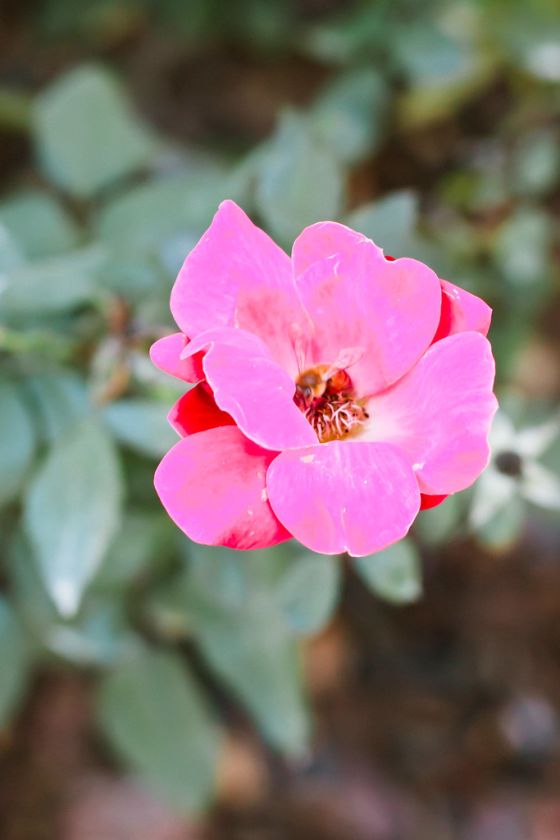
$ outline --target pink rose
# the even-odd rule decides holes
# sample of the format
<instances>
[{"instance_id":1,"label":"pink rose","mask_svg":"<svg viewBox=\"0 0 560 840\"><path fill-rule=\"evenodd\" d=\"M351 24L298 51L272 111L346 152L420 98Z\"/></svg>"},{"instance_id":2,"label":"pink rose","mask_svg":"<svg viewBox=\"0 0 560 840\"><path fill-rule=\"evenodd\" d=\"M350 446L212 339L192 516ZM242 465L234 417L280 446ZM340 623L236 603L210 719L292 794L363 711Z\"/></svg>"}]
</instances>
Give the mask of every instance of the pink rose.
<instances>
[{"instance_id":1,"label":"pink rose","mask_svg":"<svg viewBox=\"0 0 560 840\"><path fill-rule=\"evenodd\" d=\"M307 227L295 241L291 259L231 201L224 201L206 233L185 260L171 294L171 311L181 331L157 341L150 352L156 366L194 385L177 403L168 418L182 439L165 455L155 474L155 487L170 517L193 541L242 549L264 548L294 537L313 551L329 554L347 552L357 557L377 551L405 536L419 510L469 486L485 468L489 457L487 436L497 405L493 392L494 360L486 337L492 311L481 299L447 282L422 263L410 258L391 260L372 241L341 224L326 221Z\"/></svg>"}]
</instances>

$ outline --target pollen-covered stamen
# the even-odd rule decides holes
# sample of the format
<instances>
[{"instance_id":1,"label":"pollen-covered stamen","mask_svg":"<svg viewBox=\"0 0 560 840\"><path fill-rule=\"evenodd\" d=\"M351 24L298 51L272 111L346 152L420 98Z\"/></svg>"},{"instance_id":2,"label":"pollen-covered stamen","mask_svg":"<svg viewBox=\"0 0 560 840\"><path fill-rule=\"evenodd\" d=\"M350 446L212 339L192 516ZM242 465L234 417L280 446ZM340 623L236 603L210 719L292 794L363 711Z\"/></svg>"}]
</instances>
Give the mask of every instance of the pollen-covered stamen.
<instances>
[{"instance_id":1,"label":"pollen-covered stamen","mask_svg":"<svg viewBox=\"0 0 560 840\"><path fill-rule=\"evenodd\" d=\"M369 416L361 401L356 398L351 379L346 370L334 369L327 365L320 365L301 373L297 380L294 400L316 432L320 442L345 439L353 434L362 426Z\"/></svg>"}]
</instances>

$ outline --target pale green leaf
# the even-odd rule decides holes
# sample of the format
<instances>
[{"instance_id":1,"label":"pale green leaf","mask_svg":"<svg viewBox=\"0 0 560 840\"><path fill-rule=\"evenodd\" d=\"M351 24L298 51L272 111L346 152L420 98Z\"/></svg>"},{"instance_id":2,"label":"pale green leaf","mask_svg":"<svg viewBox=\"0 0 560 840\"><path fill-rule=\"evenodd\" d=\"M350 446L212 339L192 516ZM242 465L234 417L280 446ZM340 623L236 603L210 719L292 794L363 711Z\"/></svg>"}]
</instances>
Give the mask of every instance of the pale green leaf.
<instances>
[{"instance_id":1,"label":"pale green leaf","mask_svg":"<svg viewBox=\"0 0 560 840\"><path fill-rule=\"evenodd\" d=\"M143 574L160 568L163 560L167 558L173 549L177 532L175 527L163 511L142 510L127 513L124 517L118 532L111 544L101 566L92 583L92 588L96 590L124 589Z\"/></svg>"},{"instance_id":2,"label":"pale green leaf","mask_svg":"<svg viewBox=\"0 0 560 840\"><path fill-rule=\"evenodd\" d=\"M409 539L404 539L375 554L354 559L354 567L367 585L379 596L391 602L398 604L404 604L412 602L418 599L422 592L421 567L420 558L413 542Z\"/></svg>"},{"instance_id":3,"label":"pale green leaf","mask_svg":"<svg viewBox=\"0 0 560 840\"><path fill-rule=\"evenodd\" d=\"M289 546L279 546L272 549L252 552L233 552L226 550L193 548L182 596L189 620L189 626L209 663L251 713L266 738L276 747L290 754L301 754L308 744L309 722L298 651L283 608L279 604L279 588L294 549Z\"/></svg>"},{"instance_id":4,"label":"pale green leaf","mask_svg":"<svg viewBox=\"0 0 560 840\"><path fill-rule=\"evenodd\" d=\"M346 224L370 238L388 255L398 257L410 255L411 243L418 217L418 200L416 194L409 190L402 190L390 194L376 201L362 206L348 214L345 220Z\"/></svg>"},{"instance_id":5,"label":"pale green leaf","mask_svg":"<svg viewBox=\"0 0 560 840\"><path fill-rule=\"evenodd\" d=\"M109 439L98 425L92 422L81 426L54 445L33 481L25 501L24 520L47 590L62 615L71 616L77 611L84 591L100 564L119 525L122 488L118 459Z\"/></svg>"},{"instance_id":6,"label":"pale green leaf","mask_svg":"<svg viewBox=\"0 0 560 840\"><path fill-rule=\"evenodd\" d=\"M544 291L548 282L550 267L550 250L552 238L552 224L548 215L538 208L520 207L503 224L498 231L494 245L494 257L497 265L503 273L511 288L523 293L522 301L525 306L527 299L526 292L539 290Z\"/></svg>"},{"instance_id":7,"label":"pale green leaf","mask_svg":"<svg viewBox=\"0 0 560 840\"><path fill-rule=\"evenodd\" d=\"M524 137L515 151L512 162L512 175L513 185L518 195L539 195L550 190L560 177L560 151L558 140L552 132L539 131Z\"/></svg>"},{"instance_id":8,"label":"pale green leaf","mask_svg":"<svg viewBox=\"0 0 560 840\"><path fill-rule=\"evenodd\" d=\"M25 627L36 643L43 643L49 629L59 618L58 614L52 601L49 597L37 567L31 546L22 531L17 531L10 543L7 558L7 570L13 603Z\"/></svg>"},{"instance_id":9,"label":"pale green leaf","mask_svg":"<svg viewBox=\"0 0 560 840\"><path fill-rule=\"evenodd\" d=\"M20 249L17 244L14 238L6 226L0 220L0 292L5 281L1 279L3 274L12 270L23 263L24 259Z\"/></svg>"},{"instance_id":10,"label":"pale green leaf","mask_svg":"<svg viewBox=\"0 0 560 840\"><path fill-rule=\"evenodd\" d=\"M497 552L507 551L518 541L524 529L526 518L526 510L523 499L517 494L512 496L507 505L498 510L480 527L476 531L476 535L479 542L486 547Z\"/></svg>"},{"instance_id":11,"label":"pale green leaf","mask_svg":"<svg viewBox=\"0 0 560 840\"><path fill-rule=\"evenodd\" d=\"M14 383L8 380L0 380L0 507L15 498L22 486L27 474L35 452L35 433L30 414L21 396L21 389Z\"/></svg>"},{"instance_id":12,"label":"pale green leaf","mask_svg":"<svg viewBox=\"0 0 560 840\"><path fill-rule=\"evenodd\" d=\"M279 604L291 629L298 635L306 635L317 633L329 620L337 604L341 580L341 558L315 554L308 552L302 552L294 557L280 579L277 590Z\"/></svg>"},{"instance_id":13,"label":"pale green leaf","mask_svg":"<svg viewBox=\"0 0 560 840\"><path fill-rule=\"evenodd\" d=\"M100 67L82 66L59 78L37 98L34 104L33 123L38 154L46 173L56 185L79 197L90 197L100 189L146 165L152 151L152 142L146 130L134 115L120 87L109 73Z\"/></svg>"},{"instance_id":14,"label":"pale green leaf","mask_svg":"<svg viewBox=\"0 0 560 840\"><path fill-rule=\"evenodd\" d=\"M170 426L167 420L167 415L169 408L157 402L139 398L125 398L110 404L103 410L103 417L113 435L122 443L150 457L160 457L168 451L178 440L177 434Z\"/></svg>"},{"instance_id":15,"label":"pale green leaf","mask_svg":"<svg viewBox=\"0 0 560 840\"><path fill-rule=\"evenodd\" d=\"M100 665L104 666L125 661L138 650L140 642L128 626L125 605L122 600L115 598L88 597L78 617L72 623L59 621L52 624L43 638L45 647L51 652L73 664L80 665Z\"/></svg>"},{"instance_id":16,"label":"pale green leaf","mask_svg":"<svg viewBox=\"0 0 560 840\"><path fill-rule=\"evenodd\" d=\"M74 372L66 370L46 371L26 377L22 382L22 388L31 407L36 424L37 435L44 441L51 443L70 431L73 427L87 416L92 409L84 381Z\"/></svg>"},{"instance_id":17,"label":"pale green leaf","mask_svg":"<svg viewBox=\"0 0 560 840\"><path fill-rule=\"evenodd\" d=\"M0 314L11 316L42 316L51 315L56 312L70 310L92 299L96 286L96 278L105 262L106 254L102 246L92 246L61 256L53 257L33 263L22 265L0 276Z\"/></svg>"},{"instance_id":18,"label":"pale green leaf","mask_svg":"<svg viewBox=\"0 0 560 840\"><path fill-rule=\"evenodd\" d=\"M31 662L30 649L25 633L17 617L6 600L0 595L0 730L5 727L22 697L26 687Z\"/></svg>"},{"instance_id":19,"label":"pale green leaf","mask_svg":"<svg viewBox=\"0 0 560 840\"><path fill-rule=\"evenodd\" d=\"M419 535L421 541L428 545L436 545L453 538L459 527L464 511L464 504L461 494L455 494L449 496L444 502L433 508L421 511L414 525L415 532Z\"/></svg>"},{"instance_id":20,"label":"pale green leaf","mask_svg":"<svg viewBox=\"0 0 560 840\"><path fill-rule=\"evenodd\" d=\"M218 731L198 689L178 658L171 655L146 651L142 655L106 677L101 686L97 707L98 718L103 732L119 756L137 772L141 778L181 813L204 808L212 792L219 745Z\"/></svg>"},{"instance_id":21,"label":"pale green leaf","mask_svg":"<svg viewBox=\"0 0 560 840\"><path fill-rule=\"evenodd\" d=\"M345 163L353 163L375 152L383 135L388 95L385 81L379 73L369 68L348 73L338 77L323 91L315 102L310 113L311 122L319 140L339 159Z\"/></svg>"},{"instance_id":22,"label":"pale green leaf","mask_svg":"<svg viewBox=\"0 0 560 840\"><path fill-rule=\"evenodd\" d=\"M283 115L263 161L257 186L257 200L258 208L272 233L284 243L290 243L305 226L321 220L337 218L342 210L343 198L343 179L340 165L328 150L323 147L304 118L289 111Z\"/></svg>"},{"instance_id":23,"label":"pale green leaf","mask_svg":"<svg viewBox=\"0 0 560 840\"><path fill-rule=\"evenodd\" d=\"M143 254L158 252L166 242L193 229L199 236L211 219L223 194L224 173L216 167L201 174L180 170L172 176L155 179L124 192L103 206L96 219L95 227L98 237L114 246L119 251L139 252Z\"/></svg>"},{"instance_id":24,"label":"pale green leaf","mask_svg":"<svg viewBox=\"0 0 560 840\"><path fill-rule=\"evenodd\" d=\"M77 248L80 238L78 229L56 200L46 193L37 190L27 189L10 196L0 204L0 223L6 227L22 251L28 259L36 259L55 255Z\"/></svg>"},{"instance_id":25,"label":"pale green leaf","mask_svg":"<svg viewBox=\"0 0 560 840\"><path fill-rule=\"evenodd\" d=\"M302 677L297 647L285 628L285 623L269 611L265 604L249 603L243 614L217 610L206 613L201 606L196 610L194 628L195 636L207 660L216 673L225 681L254 717L263 733L270 743L289 754L301 754L308 745L309 723L302 682Z\"/></svg>"},{"instance_id":26,"label":"pale green leaf","mask_svg":"<svg viewBox=\"0 0 560 840\"><path fill-rule=\"evenodd\" d=\"M470 68L470 54L466 45L445 32L442 27L426 20L402 26L396 31L397 37L392 47L400 63L413 85L420 87L452 82L464 76Z\"/></svg>"}]
</instances>

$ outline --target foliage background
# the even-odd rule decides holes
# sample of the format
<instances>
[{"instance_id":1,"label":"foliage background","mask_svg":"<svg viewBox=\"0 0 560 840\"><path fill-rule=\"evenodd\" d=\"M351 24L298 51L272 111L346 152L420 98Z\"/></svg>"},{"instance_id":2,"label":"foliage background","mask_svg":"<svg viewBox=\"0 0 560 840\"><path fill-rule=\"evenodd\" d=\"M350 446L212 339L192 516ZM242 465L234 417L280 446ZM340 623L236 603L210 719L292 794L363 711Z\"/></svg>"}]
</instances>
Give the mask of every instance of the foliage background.
<instances>
[{"instance_id":1,"label":"foliage background","mask_svg":"<svg viewBox=\"0 0 560 840\"><path fill-rule=\"evenodd\" d=\"M354 838L366 840L555 840L560 834L560 559L559 330L560 18L553 0L376 0L189 0L50 0L25 3L3 0L0 22L0 829L3 840L150 838ZM171 329L167 298L178 267L224 197L233 197L286 248L302 226L325 217L343 220L372 236L389 254L422 258L442 275L488 298L496 312L492 331L503 411L493 432L494 462L475 488L422 515L409 539L395 548L359 562L313 556L295 545L245 555L193 546L163 516L152 489L153 466L175 438L164 417L181 388L154 370L146 357L150 342Z\"/></svg>"}]
</instances>

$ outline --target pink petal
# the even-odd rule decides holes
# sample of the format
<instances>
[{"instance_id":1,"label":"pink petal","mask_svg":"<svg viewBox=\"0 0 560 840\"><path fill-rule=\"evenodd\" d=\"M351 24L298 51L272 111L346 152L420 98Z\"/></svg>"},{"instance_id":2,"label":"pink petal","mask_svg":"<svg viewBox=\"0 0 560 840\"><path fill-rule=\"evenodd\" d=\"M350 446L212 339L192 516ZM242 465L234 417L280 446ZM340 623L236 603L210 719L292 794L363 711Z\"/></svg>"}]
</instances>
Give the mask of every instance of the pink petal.
<instances>
[{"instance_id":1,"label":"pink petal","mask_svg":"<svg viewBox=\"0 0 560 840\"><path fill-rule=\"evenodd\" d=\"M233 418L228 414L220 410L216 404L211 390L206 383L200 383L179 398L168 414L168 421L178 434L183 437L220 426L235 425Z\"/></svg>"},{"instance_id":2,"label":"pink petal","mask_svg":"<svg viewBox=\"0 0 560 840\"><path fill-rule=\"evenodd\" d=\"M171 309L174 317L183 332L193 337L210 328L236 326L260 336L269 348L275 360L293 375L297 372L297 362L293 344L307 329L306 320L294 288L290 259L264 232L254 225L244 212L233 201L222 202L209 228L185 260L171 293Z\"/></svg>"},{"instance_id":3,"label":"pink petal","mask_svg":"<svg viewBox=\"0 0 560 840\"><path fill-rule=\"evenodd\" d=\"M293 535L311 550L326 554L336 554L347 551L354 556L363 556L379 550L400 539L406 534L419 509L420 497L417 481L407 459L393 446L382 443L335 441L329 443L281 453L270 465L267 475L267 485L271 506L280 520Z\"/></svg>"},{"instance_id":4,"label":"pink petal","mask_svg":"<svg viewBox=\"0 0 560 840\"><path fill-rule=\"evenodd\" d=\"M487 465L489 454L487 438L493 416L497 408L497 402L492 392L495 366L489 342L477 332L463 332L434 343L409 374L387 391L372 398L368 405L371 421L367 434L368 439L389 441L397 445L405 452L417 475L422 492L429 494L448 494L464 489L472 483Z\"/></svg>"},{"instance_id":5,"label":"pink petal","mask_svg":"<svg viewBox=\"0 0 560 840\"><path fill-rule=\"evenodd\" d=\"M327 258L335 254L340 255L349 255L364 242L368 242L379 256L383 257L383 251L363 235L340 223L326 221L314 224L304 229L294 242L292 253L294 272L296 277L304 273L313 263Z\"/></svg>"},{"instance_id":6,"label":"pink petal","mask_svg":"<svg viewBox=\"0 0 560 840\"><path fill-rule=\"evenodd\" d=\"M490 326L492 310L482 299L455 285L445 280L441 280L442 294L442 305L440 322L434 340L439 340L449 335L467 331L476 331L486 336Z\"/></svg>"},{"instance_id":7,"label":"pink petal","mask_svg":"<svg viewBox=\"0 0 560 840\"><path fill-rule=\"evenodd\" d=\"M188 343L188 338L181 333L175 333L157 340L150 348L150 356L153 364L161 370L184 381L191 382L197 382L204 378L199 357L182 359L181 354Z\"/></svg>"},{"instance_id":8,"label":"pink petal","mask_svg":"<svg viewBox=\"0 0 560 840\"><path fill-rule=\"evenodd\" d=\"M206 331L194 339L184 352L190 354L204 350L203 367L206 379L212 390L218 407L232 416L239 427L252 441L268 449L279 450L316 443L317 437L311 426L293 401L295 383L290 377L272 358L266 346L258 337L240 329L225 328Z\"/></svg>"},{"instance_id":9,"label":"pink petal","mask_svg":"<svg viewBox=\"0 0 560 840\"><path fill-rule=\"evenodd\" d=\"M194 541L210 545L220 545L246 550L271 546L291 537L274 515L267 500L265 481L266 470L277 454L261 449L243 436L239 430L231 425L204 431L182 439L165 456L156 470L155 487L162 503L172 520Z\"/></svg>"},{"instance_id":10,"label":"pink petal","mask_svg":"<svg viewBox=\"0 0 560 840\"><path fill-rule=\"evenodd\" d=\"M369 239L353 239L352 246L312 263L303 274L295 278L302 301L313 322L313 331L309 333L303 368L322 363L331 364L344 348L362 349L363 353L348 370L359 396L363 397L384 389L407 372L431 343L439 321L441 302L441 289L439 280L432 270L418 261L406 258L390 261L383 258L382 253Z\"/></svg>"}]
</instances>

